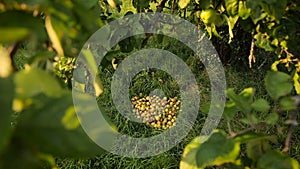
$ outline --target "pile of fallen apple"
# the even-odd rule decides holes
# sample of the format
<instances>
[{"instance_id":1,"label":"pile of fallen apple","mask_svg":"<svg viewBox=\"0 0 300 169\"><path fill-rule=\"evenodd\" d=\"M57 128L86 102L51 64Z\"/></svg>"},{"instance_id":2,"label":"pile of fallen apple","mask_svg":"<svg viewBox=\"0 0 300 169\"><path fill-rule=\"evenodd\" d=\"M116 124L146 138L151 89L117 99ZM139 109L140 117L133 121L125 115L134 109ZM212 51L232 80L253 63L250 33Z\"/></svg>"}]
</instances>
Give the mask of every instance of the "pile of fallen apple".
<instances>
[{"instance_id":1,"label":"pile of fallen apple","mask_svg":"<svg viewBox=\"0 0 300 169\"><path fill-rule=\"evenodd\" d=\"M162 98L158 96L154 95L152 96L145 96L141 97L135 96L131 99L132 106L134 115L144 123L147 125L159 130L165 130L170 128L176 125L176 119L178 114L181 110L180 109L180 104L181 102L177 97L171 98L164 97Z\"/></svg>"}]
</instances>

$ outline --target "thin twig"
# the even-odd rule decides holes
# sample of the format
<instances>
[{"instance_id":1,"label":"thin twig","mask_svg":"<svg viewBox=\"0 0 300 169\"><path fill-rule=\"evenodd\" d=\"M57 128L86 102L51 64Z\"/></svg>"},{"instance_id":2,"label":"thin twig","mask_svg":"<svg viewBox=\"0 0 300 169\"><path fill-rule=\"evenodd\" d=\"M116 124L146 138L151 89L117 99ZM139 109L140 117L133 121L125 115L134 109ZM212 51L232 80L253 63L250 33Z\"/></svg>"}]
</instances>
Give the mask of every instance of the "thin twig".
<instances>
[{"instance_id":1,"label":"thin twig","mask_svg":"<svg viewBox=\"0 0 300 169\"><path fill-rule=\"evenodd\" d=\"M248 59L250 69L251 67L252 69L252 60L254 64L256 62L256 58L254 54L254 50L255 44L254 38L252 38L250 52Z\"/></svg>"},{"instance_id":2,"label":"thin twig","mask_svg":"<svg viewBox=\"0 0 300 169\"><path fill-rule=\"evenodd\" d=\"M173 16L174 12L175 4L175 0L172 1L171 13Z\"/></svg>"},{"instance_id":3,"label":"thin twig","mask_svg":"<svg viewBox=\"0 0 300 169\"><path fill-rule=\"evenodd\" d=\"M229 137L228 135L228 138L234 138L241 135L245 134L255 129L258 129L266 126L268 124L264 122L262 122L256 125L254 125L239 132L235 133L231 133Z\"/></svg>"}]
</instances>

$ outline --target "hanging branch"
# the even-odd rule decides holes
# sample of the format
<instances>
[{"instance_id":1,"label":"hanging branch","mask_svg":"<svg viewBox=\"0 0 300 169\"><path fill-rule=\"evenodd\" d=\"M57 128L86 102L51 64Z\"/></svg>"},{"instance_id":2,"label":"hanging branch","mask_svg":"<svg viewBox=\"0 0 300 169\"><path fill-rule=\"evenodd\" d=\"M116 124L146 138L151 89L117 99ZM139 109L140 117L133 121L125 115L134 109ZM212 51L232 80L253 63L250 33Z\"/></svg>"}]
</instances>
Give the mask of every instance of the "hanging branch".
<instances>
[{"instance_id":1,"label":"hanging branch","mask_svg":"<svg viewBox=\"0 0 300 169\"><path fill-rule=\"evenodd\" d=\"M285 146L282 151L285 153L288 153L290 149L290 146L293 132L295 128L298 124L297 119L298 110L297 109L300 104L300 95L296 95L298 96L293 96L292 98L295 102L297 107L296 110L293 110L289 112L289 120L286 122L289 124L289 128L287 136L285 142Z\"/></svg>"},{"instance_id":2,"label":"hanging branch","mask_svg":"<svg viewBox=\"0 0 300 169\"><path fill-rule=\"evenodd\" d=\"M228 138L234 138L241 135L245 134L255 129L259 129L266 126L268 124L264 122L262 122L256 125L254 125L239 132L235 133L231 133L229 137L228 135Z\"/></svg>"}]
</instances>

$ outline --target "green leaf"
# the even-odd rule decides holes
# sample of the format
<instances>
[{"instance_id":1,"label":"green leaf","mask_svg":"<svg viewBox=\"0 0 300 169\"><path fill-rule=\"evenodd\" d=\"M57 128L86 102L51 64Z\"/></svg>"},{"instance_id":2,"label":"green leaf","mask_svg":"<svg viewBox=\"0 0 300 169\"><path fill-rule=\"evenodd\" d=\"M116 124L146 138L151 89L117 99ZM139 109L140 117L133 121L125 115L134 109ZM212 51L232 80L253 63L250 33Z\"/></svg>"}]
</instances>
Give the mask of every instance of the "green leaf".
<instances>
[{"instance_id":1,"label":"green leaf","mask_svg":"<svg viewBox=\"0 0 300 169\"><path fill-rule=\"evenodd\" d=\"M199 5L200 9L204 10L209 8L210 6L210 0L196 0L196 3Z\"/></svg>"},{"instance_id":2,"label":"green leaf","mask_svg":"<svg viewBox=\"0 0 300 169\"><path fill-rule=\"evenodd\" d=\"M46 40L47 36L46 32L44 28L43 20L37 17L32 17L34 16L30 13L29 13L22 11L11 10L11 11L4 12L0 14L0 19L1 27L2 31L5 31L11 35L12 35L12 31L15 30L17 31L16 34L11 37L6 36L5 34L1 34L1 38L0 39L7 37L8 38L14 38L15 40L19 40L23 38L28 35L29 31L34 34L40 39ZM11 28L14 29L9 32L7 30ZM19 38L16 36L19 35Z\"/></svg>"},{"instance_id":3,"label":"green leaf","mask_svg":"<svg viewBox=\"0 0 300 169\"><path fill-rule=\"evenodd\" d=\"M247 7L247 2L245 1L239 1L239 5L238 12L239 17L240 17L244 20L248 18L251 14L251 9Z\"/></svg>"},{"instance_id":4,"label":"green leaf","mask_svg":"<svg viewBox=\"0 0 300 169\"><path fill-rule=\"evenodd\" d=\"M265 49L267 51L273 51L275 50L271 43L272 42L268 39L270 38L269 35L265 34L267 33L261 34L263 33L258 33L254 35L254 39L256 39L255 44L259 47Z\"/></svg>"},{"instance_id":5,"label":"green leaf","mask_svg":"<svg viewBox=\"0 0 300 169\"><path fill-rule=\"evenodd\" d=\"M297 107L296 104L295 100L294 100L289 96L285 97L284 97L280 99L279 104L281 110L289 111L290 110L296 110Z\"/></svg>"},{"instance_id":6,"label":"green leaf","mask_svg":"<svg viewBox=\"0 0 300 169\"><path fill-rule=\"evenodd\" d=\"M12 111L12 105L14 94L14 86L12 78L8 77L10 78L0 78L0 91L1 95L0 100L1 113L0 124L0 131L1 135L0 140L0 154L4 148L8 145L11 133L11 116L13 112Z\"/></svg>"},{"instance_id":7,"label":"green leaf","mask_svg":"<svg viewBox=\"0 0 300 169\"><path fill-rule=\"evenodd\" d=\"M271 149L270 144L269 146L269 141L266 139L261 139L257 140L252 140L247 142L246 145L246 152L248 157L253 160L256 161L267 151Z\"/></svg>"},{"instance_id":8,"label":"green leaf","mask_svg":"<svg viewBox=\"0 0 300 169\"><path fill-rule=\"evenodd\" d=\"M233 17L229 17L229 19L226 15L222 15L225 20L227 21L229 34L230 40L229 38L229 43L230 43L232 38L234 37L233 30L233 29L235 25L238 20L239 17L237 16Z\"/></svg>"},{"instance_id":9,"label":"green leaf","mask_svg":"<svg viewBox=\"0 0 300 169\"><path fill-rule=\"evenodd\" d=\"M29 34L29 30L25 28L17 28L13 27L7 28L1 28L0 26L0 34L1 34L0 38L0 42L3 43L18 41L22 40L28 36Z\"/></svg>"},{"instance_id":10,"label":"green leaf","mask_svg":"<svg viewBox=\"0 0 300 169\"><path fill-rule=\"evenodd\" d=\"M299 163L294 159L286 155L281 152L273 150L267 152L263 155L262 155L257 164L258 168L269 169L299 169Z\"/></svg>"},{"instance_id":11,"label":"green leaf","mask_svg":"<svg viewBox=\"0 0 300 169\"><path fill-rule=\"evenodd\" d=\"M196 154L199 147L203 141L207 139L207 137L203 136L199 136L195 138L186 146L182 155L182 160L180 162L180 169L198 169L196 162Z\"/></svg>"},{"instance_id":12,"label":"green leaf","mask_svg":"<svg viewBox=\"0 0 300 169\"><path fill-rule=\"evenodd\" d=\"M226 10L229 16L235 17L238 13L238 11L239 1L237 0L225 0L225 4Z\"/></svg>"},{"instance_id":13,"label":"green leaf","mask_svg":"<svg viewBox=\"0 0 300 169\"><path fill-rule=\"evenodd\" d=\"M267 101L264 99L259 99L255 101L251 104L251 106L252 108L257 111L262 112L268 112L270 108L270 106L268 102L269 101Z\"/></svg>"},{"instance_id":14,"label":"green leaf","mask_svg":"<svg viewBox=\"0 0 300 169\"><path fill-rule=\"evenodd\" d=\"M204 104L200 107L201 112L204 112L202 113L208 114L209 112L210 106L211 106L210 102L208 102Z\"/></svg>"},{"instance_id":15,"label":"green leaf","mask_svg":"<svg viewBox=\"0 0 300 169\"><path fill-rule=\"evenodd\" d=\"M190 0L179 0L178 4L181 9L182 7L182 9L187 7L187 6L190 2Z\"/></svg>"},{"instance_id":16,"label":"green leaf","mask_svg":"<svg viewBox=\"0 0 300 169\"><path fill-rule=\"evenodd\" d=\"M254 91L254 89L252 88L247 88L242 91L239 95L235 94L234 89L232 88L228 89L227 89L226 93L227 97L229 97L235 104L238 109L246 113L250 113L252 109L251 105L253 101Z\"/></svg>"},{"instance_id":17,"label":"green leaf","mask_svg":"<svg viewBox=\"0 0 300 169\"><path fill-rule=\"evenodd\" d=\"M255 24L259 23L257 22L263 19L267 16L267 13L263 13L259 7L253 8L249 6L251 9L252 10L251 14L251 18L254 24Z\"/></svg>"},{"instance_id":18,"label":"green leaf","mask_svg":"<svg viewBox=\"0 0 300 169\"><path fill-rule=\"evenodd\" d=\"M33 103L31 107L23 112L22 113L16 128L15 137L28 147L36 149L44 153L51 154L60 157L91 157L101 153L104 151L93 142L89 138L81 127L78 119L76 115L71 94L67 93L57 98L50 98L44 95L40 95L32 98ZM104 132L102 136L103 138L105 133Z\"/></svg>"},{"instance_id":19,"label":"green leaf","mask_svg":"<svg viewBox=\"0 0 300 169\"><path fill-rule=\"evenodd\" d=\"M224 113L225 118L229 121L233 119L238 110L234 102L230 101L228 101L225 106L224 110L223 114Z\"/></svg>"},{"instance_id":20,"label":"green leaf","mask_svg":"<svg viewBox=\"0 0 300 169\"><path fill-rule=\"evenodd\" d=\"M58 96L62 93L62 88L54 77L45 71L41 70L38 70L32 69L30 70L23 70L19 72L15 75L14 80L16 86L16 90L17 96L18 97L23 99L32 97L38 94L43 93L49 96Z\"/></svg>"},{"instance_id":21,"label":"green leaf","mask_svg":"<svg viewBox=\"0 0 300 169\"><path fill-rule=\"evenodd\" d=\"M225 134L224 134L220 132L215 132L217 133L213 133L209 139L201 145L197 151L196 156L197 167L205 168L207 166L221 165L222 164L231 162L235 162L240 150L240 144L232 139L227 139Z\"/></svg>"},{"instance_id":22,"label":"green leaf","mask_svg":"<svg viewBox=\"0 0 300 169\"><path fill-rule=\"evenodd\" d=\"M300 89L299 76L297 72L295 71L293 78L294 84L295 89L297 94L300 94Z\"/></svg>"},{"instance_id":23,"label":"green leaf","mask_svg":"<svg viewBox=\"0 0 300 169\"><path fill-rule=\"evenodd\" d=\"M277 113L271 113L266 117L265 121L266 123L272 125L276 124L277 120L278 122L279 117Z\"/></svg>"},{"instance_id":24,"label":"green leaf","mask_svg":"<svg viewBox=\"0 0 300 169\"><path fill-rule=\"evenodd\" d=\"M292 83L290 81L291 79L289 75L285 73L281 72L277 72L271 71L269 72L268 72L265 79L265 83L266 89L268 93L273 99L277 99L282 96L284 96L290 93L293 87Z\"/></svg>"},{"instance_id":25,"label":"green leaf","mask_svg":"<svg viewBox=\"0 0 300 169\"><path fill-rule=\"evenodd\" d=\"M274 142L272 143L277 143L277 137L275 136L271 136L259 135L255 133L248 133L246 134L245 134L235 137L234 140L241 143L241 144L246 143L252 141L267 140Z\"/></svg>"}]
</instances>

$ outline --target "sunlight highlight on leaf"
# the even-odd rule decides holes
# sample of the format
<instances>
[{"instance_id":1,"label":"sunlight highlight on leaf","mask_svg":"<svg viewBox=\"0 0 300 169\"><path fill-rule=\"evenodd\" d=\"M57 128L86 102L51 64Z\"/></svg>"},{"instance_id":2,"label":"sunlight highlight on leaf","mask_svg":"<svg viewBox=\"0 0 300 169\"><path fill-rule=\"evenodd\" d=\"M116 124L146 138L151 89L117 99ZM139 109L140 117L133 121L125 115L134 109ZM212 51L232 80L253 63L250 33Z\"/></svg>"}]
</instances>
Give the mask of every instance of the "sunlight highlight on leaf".
<instances>
[{"instance_id":1,"label":"sunlight highlight on leaf","mask_svg":"<svg viewBox=\"0 0 300 169\"><path fill-rule=\"evenodd\" d=\"M65 127L65 128L70 130L75 129L80 125L80 123L78 119L76 114L75 109L74 107L69 107L66 111L66 112L61 121L62 123Z\"/></svg>"}]
</instances>

